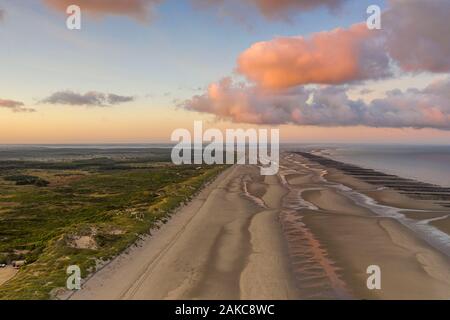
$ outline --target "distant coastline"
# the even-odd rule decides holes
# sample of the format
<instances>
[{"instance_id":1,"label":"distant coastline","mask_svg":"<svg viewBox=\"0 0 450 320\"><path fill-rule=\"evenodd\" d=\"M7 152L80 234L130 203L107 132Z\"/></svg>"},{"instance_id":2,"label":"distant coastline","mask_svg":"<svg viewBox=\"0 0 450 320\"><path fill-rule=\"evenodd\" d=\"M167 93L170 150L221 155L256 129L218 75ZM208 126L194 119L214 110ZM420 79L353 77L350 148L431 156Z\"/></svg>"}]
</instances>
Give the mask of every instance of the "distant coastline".
<instances>
[{"instance_id":1,"label":"distant coastline","mask_svg":"<svg viewBox=\"0 0 450 320\"><path fill-rule=\"evenodd\" d=\"M335 160L372 169L381 171L385 173L397 175L401 177L419 180L423 182L439 185L443 187L450 187L450 145L346 145L327 148L321 148L320 153Z\"/></svg>"}]
</instances>

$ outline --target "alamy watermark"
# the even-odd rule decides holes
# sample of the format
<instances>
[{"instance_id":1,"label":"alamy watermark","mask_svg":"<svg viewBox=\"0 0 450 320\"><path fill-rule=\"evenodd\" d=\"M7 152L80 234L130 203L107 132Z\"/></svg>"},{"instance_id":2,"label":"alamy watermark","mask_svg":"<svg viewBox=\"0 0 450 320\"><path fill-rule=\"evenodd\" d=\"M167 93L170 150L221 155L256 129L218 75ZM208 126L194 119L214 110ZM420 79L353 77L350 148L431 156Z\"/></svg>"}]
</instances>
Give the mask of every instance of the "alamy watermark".
<instances>
[{"instance_id":1,"label":"alamy watermark","mask_svg":"<svg viewBox=\"0 0 450 320\"><path fill-rule=\"evenodd\" d=\"M66 12L69 15L66 21L66 27L70 30L81 30L81 16L82 18L81 12L81 8L77 5L71 5L67 7Z\"/></svg>"},{"instance_id":2,"label":"alamy watermark","mask_svg":"<svg viewBox=\"0 0 450 320\"><path fill-rule=\"evenodd\" d=\"M279 167L279 129L225 129L225 136L221 130L212 128L208 129L203 132L203 121L194 121L193 136L190 131L182 128L174 130L171 136L171 141L179 143L172 149L171 158L173 163L178 165L183 164L248 164L259 165L261 175L274 175L278 173Z\"/></svg>"},{"instance_id":3,"label":"alamy watermark","mask_svg":"<svg viewBox=\"0 0 450 320\"><path fill-rule=\"evenodd\" d=\"M366 273L370 275L367 279L366 285L369 290L373 290L375 289L380 290L381 288L381 268L377 265L371 265L367 267Z\"/></svg>"},{"instance_id":4,"label":"alamy watermark","mask_svg":"<svg viewBox=\"0 0 450 320\"><path fill-rule=\"evenodd\" d=\"M69 276L66 281L66 286L68 290L81 290L81 270L79 266L77 265L71 265L67 268L66 272Z\"/></svg>"},{"instance_id":5,"label":"alamy watermark","mask_svg":"<svg viewBox=\"0 0 450 320\"><path fill-rule=\"evenodd\" d=\"M366 13L370 15L366 21L367 28L370 30L380 30L381 28L381 8L377 5L371 5L367 7Z\"/></svg>"}]
</instances>

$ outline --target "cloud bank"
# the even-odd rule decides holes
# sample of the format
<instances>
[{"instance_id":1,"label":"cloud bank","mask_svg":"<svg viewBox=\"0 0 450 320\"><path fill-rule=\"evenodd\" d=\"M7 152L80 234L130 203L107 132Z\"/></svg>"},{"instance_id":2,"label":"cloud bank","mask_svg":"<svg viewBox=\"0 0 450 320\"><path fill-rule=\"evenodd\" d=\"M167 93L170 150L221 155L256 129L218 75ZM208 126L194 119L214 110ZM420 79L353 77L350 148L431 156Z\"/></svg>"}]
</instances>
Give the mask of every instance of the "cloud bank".
<instances>
[{"instance_id":1,"label":"cloud bank","mask_svg":"<svg viewBox=\"0 0 450 320\"><path fill-rule=\"evenodd\" d=\"M266 91L254 86L250 86L240 83L234 84L230 78L226 78L221 81L210 85L206 94L196 96L182 103L181 107L194 111L213 114L220 118L242 123L275 125L286 124L330 126L355 126L359 125L371 127L402 128L406 127L421 128L432 128L450 130L450 78L432 84L422 90L414 89L409 89L405 91L395 90L389 92L385 98L366 103L361 100L353 100L349 98L345 87L339 86L332 86L316 89L307 89L303 87L275 92Z\"/></svg>"},{"instance_id":2,"label":"cloud bank","mask_svg":"<svg viewBox=\"0 0 450 320\"><path fill-rule=\"evenodd\" d=\"M237 59L237 71L249 81L244 83L234 83L229 77L210 85L206 93L197 95L181 104L186 109L215 115L220 118L243 123L276 125L287 124L325 126L359 126L397 128L430 128L450 130L450 78L433 83L424 89L392 90L386 93L386 97L369 102L351 99L347 92L355 82L378 79L395 75L421 72L448 73L450 69L450 38L448 34L450 27L450 2L445 0L428 1L416 0L390 0L388 9L382 13L382 30L368 30L364 23L356 24L346 29L339 28L331 31L318 32L308 37L281 37L268 41L256 43L242 53ZM321 84L319 88L311 89L311 84Z\"/></svg>"},{"instance_id":3,"label":"cloud bank","mask_svg":"<svg viewBox=\"0 0 450 320\"><path fill-rule=\"evenodd\" d=\"M419 0L390 0L390 6L382 15L382 30L369 30L364 23L356 24L347 29L338 29L316 33L308 37L282 37L254 44L240 55L237 62L237 71L253 82L263 87L276 89L308 84L341 84L359 80L378 79L392 74L392 62L405 72L450 72L450 38L448 34L450 27L450 2L446 0L425 1Z\"/></svg>"},{"instance_id":4,"label":"cloud bank","mask_svg":"<svg viewBox=\"0 0 450 320\"><path fill-rule=\"evenodd\" d=\"M14 112L35 112L35 109L30 108L26 108L23 102L16 101L12 100L0 99L0 108L5 108L9 109Z\"/></svg>"},{"instance_id":5,"label":"cloud bank","mask_svg":"<svg viewBox=\"0 0 450 320\"><path fill-rule=\"evenodd\" d=\"M121 15L130 17L142 21L147 21L153 7L154 6L162 2L164 0L79 0L75 1L71 0L43 0L45 4L52 8L65 13L68 6L75 4L80 6L81 10L95 16L116 15Z\"/></svg>"},{"instance_id":6,"label":"cloud bank","mask_svg":"<svg viewBox=\"0 0 450 320\"><path fill-rule=\"evenodd\" d=\"M92 91L82 94L71 91L59 91L54 93L45 99L41 100L42 103L55 104L69 105L80 106L91 106L104 107L134 101L134 97L128 96L122 96L114 94L105 94L100 92Z\"/></svg>"}]
</instances>

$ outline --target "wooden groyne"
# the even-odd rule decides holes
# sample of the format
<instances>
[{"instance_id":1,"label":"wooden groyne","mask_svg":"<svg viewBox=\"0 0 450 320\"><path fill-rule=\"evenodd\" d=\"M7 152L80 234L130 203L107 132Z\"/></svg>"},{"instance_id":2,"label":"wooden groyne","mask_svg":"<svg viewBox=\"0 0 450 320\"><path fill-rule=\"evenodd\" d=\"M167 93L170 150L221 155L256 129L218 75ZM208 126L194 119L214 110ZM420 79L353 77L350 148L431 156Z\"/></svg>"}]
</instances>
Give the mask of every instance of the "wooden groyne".
<instances>
[{"instance_id":1,"label":"wooden groyne","mask_svg":"<svg viewBox=\"0 0 450 320\"><path fill-rule=\"evenodd\" d=\"M357 166L352 164L348 164L325 157L305 152L294 152L299 155L300 155L309 160L329 168L333 168L341 171L349 175L376 186L380 186L393 189L403 194L405 194L413 198L423 200L430 200L435 201L441 205L446 207L450 207L450 188L423 182L412 179L404 178L390 174L386 174L378 171Z\"/></svg>"}]
</instances>

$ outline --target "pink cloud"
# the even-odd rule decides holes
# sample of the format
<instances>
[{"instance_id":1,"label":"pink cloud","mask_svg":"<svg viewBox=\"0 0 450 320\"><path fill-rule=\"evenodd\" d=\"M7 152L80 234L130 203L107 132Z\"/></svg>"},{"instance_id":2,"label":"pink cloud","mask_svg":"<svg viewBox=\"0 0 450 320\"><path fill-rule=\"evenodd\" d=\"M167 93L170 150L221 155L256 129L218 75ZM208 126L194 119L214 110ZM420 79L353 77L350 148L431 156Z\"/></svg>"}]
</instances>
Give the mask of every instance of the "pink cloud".
<instances>
[{"instance_id":1,"label":"pink cloud","mask_svg":"<svg viewBox=\"0 0 450 320\"><path fill-rule=\"evenodd\" d=\"M448 35L450 28L450 1L444 0L427 1L417 0L389 0L390 7L382 13L382 30L369 30L364 22L352 26L346 29L339 28L334 30L315 33L308 37L281 37L267 41L255 43L238 57L237 70L249 80L264 87L277 89L309 84L341 84L359 80L378 79L392 74L392 64L397 65L403 72L450 72L450 39Z\"/></svg>"},{"instance_id":2,"label":"pink cloud","mask_svg":"<svg viewBox=\"0 0 450 320\"><path fill-rule=\"evenodd\" d=\"M282 124L325 126L357 126L395 128L429 128L450 130L450 79L433 83L424 89L391 90L386 97L368 102L349 98L347 90L353 82L358 81L378 79L396 74L407 74L413 72L450 72L450 0L388 0L389 7L382 13L382 30L369 30L363 22L350 27L315 33L308 37L281 37L268 41L256 43L242 53L237 59L237 71L247 79L249 83L234 83L229 77L210 85L206 93L197 95L181 104L186 109L209 114L236 122L277 125ZM318 89L310 89L307 84L326 84Z\"/></svg>"},{"instance_id":3,"label":"pink cloud","mask_svg":"<svg viewBox=\"0 0 450 320\"><path fill-rule=\"evenodd\" d=\"M389 60L385 52L374 47L378 33L368 30L365 24L358 24L346 29L340 28L330 31L315 33L310 38L300 37L282 37L269 41L256 43L239 56L237 70L249 79L267 88L283 88L305 84L315 83L322 84L336 84L359 80L363 80L383 77L389 75L388 68Z\"/></svg>"},{"instance_id":4,"label":"pink cloud","mask_svg":"<svg viewBox=\"0 0 450 320\"><path fill-rule=\"evenodd\" d=\"M288 94L282 97L280 93L274 94L262 90L258 87L248 86L244 84L234 84L231 78L224 78L220 82L211 84L208 88L205 94L195 96L191 99L182 103L182 107L194 111L213 114L222 119L230 119L235 122L253 123L257 124L270 123L274 124L279 123L288 122L291 117L288 104L289 98ZM301 99L298 93L292 96L292 107L299 102L306 102L308 95L305 93ZM283 107L274 112L275 110L272 106L276 105L278 101L283 101Z\"/></svg>"},{"instance_id":5,"label":"pink cloud","mask_svg":"<svg viewBox=\"0 0 450 320\"><path fill-rule=\"evenodd\" d=\"M217 83L211 84L205 94L195 96L180 105L188 110L212 114L220 118L242 123L280 125L281 124L311 125L328 127L345 126L359 126L393 128L432 128L450 130L450 78L432 84L422 90L410 89L405 91L393 90L384 98L375 100L369 103L349 98L345 88L337 86L330 86L317 89L306 89L301 87L289 90L267 91L255 86L233 83L230 78L226 78Z\"/></svg>"}]
</instances>

